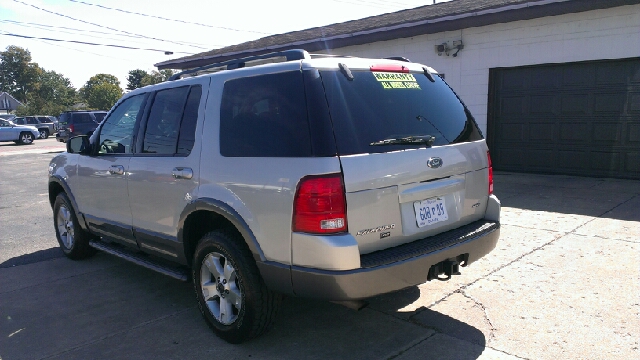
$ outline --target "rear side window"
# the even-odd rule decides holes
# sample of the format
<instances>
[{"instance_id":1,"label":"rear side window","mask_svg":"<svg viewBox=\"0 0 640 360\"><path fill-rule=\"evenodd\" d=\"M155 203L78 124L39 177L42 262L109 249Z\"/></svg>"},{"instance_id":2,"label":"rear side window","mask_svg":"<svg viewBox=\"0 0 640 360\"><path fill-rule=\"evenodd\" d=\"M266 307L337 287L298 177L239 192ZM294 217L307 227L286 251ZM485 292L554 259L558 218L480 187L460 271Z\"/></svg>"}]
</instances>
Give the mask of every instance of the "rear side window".
<instances>
[{"instance_id":1,"label":"rear side window","mask_svg":"<svg viewBox=\"0 0 640 360\"><path fill-rule=\"evenodd\" d=\"M93 119L89 113L73 113L72 116L72 121L74 124L89 123L93 123L94 121Z\"/></svg>"},{"instance_id":2,"label":"rear side window","mask_svg":"<svg viewBox=\"0 0 640 360\"><path fill-rule=\"evenodd\" d=\"M27 117L26 120L27 120L27 124L32 125L39 125L39 123L36 119L35 117Z\"/></svg>"},{"instance_id":3,"label":"rear side window","mask_svg":"<svg viewBox=\"0 0 640 360\"><path fill-rule=\"evenodd\" d=\"M38 117L38 120L42 123L52 123L51 119L50 119L47 117Z\"/></svg>"},{"instance_id":4,"label":"rear side window","mask_svg":"<svg viewBox=\"0 0 640 360\"><path fill-rule=\"evenodd\" d=\"M229 80L225 83L223 91L220 118L220 154L227 157L310 157L312 152L302 72L295 71Z\"/></svg>"},{"instance_id":5,"label":"rear side window","mask_svg":"<svg viewBox=\"0 0 640 360\"><path fill-rule=\"evenodd\" d=\"M195 140L195 133L198 116L198 111L202 93L202 89L200 85L191 87L187 100L180 127L177 151L177 155L189 155L193 147Z\"/></svg>"},{"instance_id":6,"label":"rear side window","mask_svg":"<svg viewBox=\"0 0 640 360\"><path fill-rule=\"evenodd\" d=\"M481 140L482 136L472 116L447 84L438 76L434 77L435 82L431 82L422 73L413 73L409 74L365 71L353 71L354 80L350 81L342 73L334 71L320 71L324 84L337 143L339 155L377 153L416 148L426 145L371 145L382 140L431 135L435 137L434 146Z\"/></svg>"},{"instance_id":7,"label":"rear side window","mask_svg":"<svg viewBox=\"0 0 640 360\"><path fill-rule=\"evenodd\" d=\"M185 156L189 155L195 142L195 130L198 118L198 110L202 93L201 85L191 86L186 86L158 91L155 96L146 125L142 148L143 153L171 155L175 154Z\"/></svg>"}]
</instances>

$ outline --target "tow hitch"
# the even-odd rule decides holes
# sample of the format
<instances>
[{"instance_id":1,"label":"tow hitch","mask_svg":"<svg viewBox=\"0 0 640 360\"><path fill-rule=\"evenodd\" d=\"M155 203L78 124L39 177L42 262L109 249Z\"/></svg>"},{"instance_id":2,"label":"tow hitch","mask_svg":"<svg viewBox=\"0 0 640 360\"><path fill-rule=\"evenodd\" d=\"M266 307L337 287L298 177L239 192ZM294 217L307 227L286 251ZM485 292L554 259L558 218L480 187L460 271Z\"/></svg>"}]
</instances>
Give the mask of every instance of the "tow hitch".
<instances>
[{"instance_id":1,"label":"tow hitch","mask_svg":"<svg viewBox=\"0 0 640 360\"><path fill-rule=\"evenodd\" d=\"M448 259L432 266L429 270L428 277L428 281L436 279L441 281L445 281L450 280L453 275L462 275L459 271L459 266L466 266L469 254L463 254L454 258ZM445 275L445 277L441 277L441 275Z\"/></svg>"}]
</instances>

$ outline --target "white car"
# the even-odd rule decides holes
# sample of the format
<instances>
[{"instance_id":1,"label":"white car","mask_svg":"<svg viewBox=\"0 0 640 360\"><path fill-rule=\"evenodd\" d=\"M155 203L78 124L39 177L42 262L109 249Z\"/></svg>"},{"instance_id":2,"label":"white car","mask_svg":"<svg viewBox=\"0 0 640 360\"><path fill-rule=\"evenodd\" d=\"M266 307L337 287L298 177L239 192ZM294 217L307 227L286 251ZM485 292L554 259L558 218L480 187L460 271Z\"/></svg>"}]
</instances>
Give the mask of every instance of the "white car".
<instances>
[{"instance_id":1,"label":"white car","mask_svg":"<svg viewBox=\"0 0 640 360\"><path fill-rule=\"evenodd\" d=\"M0 119L0 142L4 142L13 141L17 144L25 145L26 144L31 144L34 140L40 136L38 129L32 126L17 125L11 122L6 120Z\"/></svg>"}]
</instances>

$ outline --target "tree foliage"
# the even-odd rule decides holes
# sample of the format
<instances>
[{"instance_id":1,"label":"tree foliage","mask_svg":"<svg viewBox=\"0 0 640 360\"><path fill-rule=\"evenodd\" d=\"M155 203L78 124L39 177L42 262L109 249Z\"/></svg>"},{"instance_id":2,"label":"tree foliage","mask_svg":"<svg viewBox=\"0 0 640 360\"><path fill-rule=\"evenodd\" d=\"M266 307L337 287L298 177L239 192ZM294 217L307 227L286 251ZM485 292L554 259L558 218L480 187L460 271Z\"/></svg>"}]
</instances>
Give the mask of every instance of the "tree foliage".
<instances>
[{"instance_id":1,"label":"tree foliage","mask_svg":"<svg viewBox=\"0 0 640 360\"><path fill-rule=\"evenodd\" d=\"M47 71L43 69L33 90L27 94L26 104L17 110L16 114L21 116L41 114L42 115L57 115L73 106L76 101L76 92L68 78L66 78L61 74L54 71Z\"/></svg>"},{"instance_id":2,"label":"tree foliage","mask_svg":"<svg viewBox=\"0 0 640 360\"><path fill-rule=\"evenodd\" d=\"M20 102L26 103L28 94L36 88L38 79L42 72L37 63L33 63L29 50L16 46L11 45L7 47L5 51L0 52L0 91L7 92Z\"/></svg>"},{"instance_id":3,"label":"tree foliage","mask_svg":"<svg viewBox=\"0 0 640 360\"><path fill-rule=\"evenodd\" d=\"M79 91L80 96L87 104L89 108L103 110L109 110L117 101L121 97L123 92L120 87L120 83L116 76L108 74L96 74L89 79Z\"/></svg>"},{"instance_id":4,"label":"tree foliage","mask_svg":"<svg viewBox=\"0 0 640 360\"><path fill-rule=\"evenodd\" d=\"M142 83L143 79L149 74L144 70L138 69L134 70L129 71L129 74L127 80L128 83L126 89L129 90L134 90L143 86Z\"/></svg>"}]
</instances>

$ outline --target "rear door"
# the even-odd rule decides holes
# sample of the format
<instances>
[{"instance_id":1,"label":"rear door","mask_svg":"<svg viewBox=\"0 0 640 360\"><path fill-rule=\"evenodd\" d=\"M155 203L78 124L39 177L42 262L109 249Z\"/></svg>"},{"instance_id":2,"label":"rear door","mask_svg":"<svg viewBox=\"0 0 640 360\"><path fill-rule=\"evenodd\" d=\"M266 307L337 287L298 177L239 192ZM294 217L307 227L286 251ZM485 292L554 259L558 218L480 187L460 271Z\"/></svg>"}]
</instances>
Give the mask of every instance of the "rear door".
<instances>
[{"instance_id":1,"label":"rear door","mask_svg":"<svg viewBox=\"0 0 640 360\"><path fill-rule=\"evenodd\" d=\"M128 181L129 195L132 213L132 223L139 246L158 255L172 259L178 256L177 232L181 212L191 200L196 198L199 181L200 142L195 142L197 122L204 114L209 78L195 80L190 84L158 90L151 99L148 118L142 124L139 131L136 153L130 160Z\"/></svg>"},{"instance_id":2,"label":"rear door","mask_svg":"<svg viewBox=\"0 0 640 360\"><path fill-rule=\"evenodd\" d=\"M485 211L488 192L487 147L471 115L455 94L440 77L433 75L431 80L423 73L402 73L383 66L373 70L350 70L353 80L341 71L321 71L328 101L345 182L349 231L357 240L362 254L394 246L455 228L481 218Z\"/></svg>"}]
</instances>

